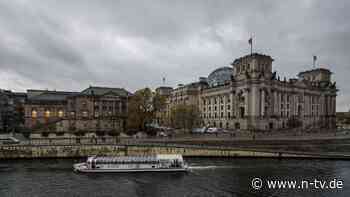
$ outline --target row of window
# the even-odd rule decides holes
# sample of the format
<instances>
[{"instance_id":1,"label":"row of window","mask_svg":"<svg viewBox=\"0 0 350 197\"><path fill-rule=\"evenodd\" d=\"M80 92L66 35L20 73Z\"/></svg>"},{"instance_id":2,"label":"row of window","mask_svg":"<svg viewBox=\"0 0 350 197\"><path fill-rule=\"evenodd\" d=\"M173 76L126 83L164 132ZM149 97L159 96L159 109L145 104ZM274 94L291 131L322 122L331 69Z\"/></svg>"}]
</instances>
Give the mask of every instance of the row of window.
<instances>
[{"instance_id":1,"label":"row of window","mask_svg":"<svg viewBox=\"0 0 350 197\"><path fill-rule=\"evenodd\" d=\"M227 105L226 109L227 107L227 110L231 110L231 105ZM220 108L222 112L224 109L224 105L221 105ZM214 111L217 111L218 109L218 107L216 106L214 106ZM211 106L208 106L208 111L211 111L212 110ZM207 108L205 106L204 108L203 106L203 110L205 113Z\"/></svg>"},{"instance_id":2,"label":"row of window","mask_svg":"<svg viewBox=\"0 0 350 197\"><path fill-rule=\"evenodd\" d=\"M246 71L250 71L251 70L251 66L248 62L248 64L243 64L239 66L237 66L237 73L242 73ZM268 63L262 63L264 64L259 64L257 65L257 69L258 71L262 71L266 68L267 68Z\"/></svg>"},{"instance_id":3,"label":"row of window","mask_svg":"<svg viewBox=\"0 0 350 197\"><path fill-rule=\"evenodd\" d=\"M204 112L203 117L204 118L212 118L212 114L211 113L205 114ZM218 113L214 112L216 113L213 113L213 118L219 118ZM231 112L227 112L227 118L231 118ZM220 118L224 118L224 112L221 112L220 116L221 114Z\"/></svg>"},{"instance_id":4,"label":"row of window","mask_svg":"<svg viewBox=\"0 0 350 197\"><path fill-rule=\"evenodd\" d=\"M222 105L224 102L224 97L226 96L222 96L222 98L221 96L219 100L216 96L213 100L214 102L212 103L217 104L218 104L219 101ZM213 99L203 99L203 105L211 105L211 100ZM226 97L226 103L230 103L231 101L230 97Z\"/></svg>"},{"instance_id":5,"label":"row of window","mask_svg":"<svg viewBox=\"0 0 350 197\"><path fill-rule=\"evenodd\" d=\"M217 125L216 123L215 120L214 122L210 123L212 122L208 122L209 127L210 126L222 128L224 127L224 124L221 122L220 121ZM230 123L226 122L225 127L227 130L229 128L229 124Z\"/></svg>"},{"instance_id":6,"label":"row of window","mask_svg":"<svg viewBox=\"0 0 350 197\"><path fill-rule=\"evenodd\" d=\"M118 101L95 101L94 104L94 109L97 109L102 108L104 110L108 108L111 109L115 108L118 109L121 107L125 107L122 102ZM88 102L84 100L84 101L81 102L81 107L83 108L87 108L88 106ZM72 101L74 102L70 102L70 108L72 109L76 108L76 102Z\"/></svg>"},{"instance_id":7,"label":"row of window","mask_svg":"<svg viewBox=\"0 0 350 197\"><path fill-rule=\"evenodd\" d=\"M45 110L44 113L44 117L46 118L55 117L55 115L52 111L48 110ZM33 118L37 118L38 116L38 111L35 109L34 108L31 112L31 117ZM64 117L64 112L63 110L59 110L57 113L57 117L62 118ZM88 117L89 115L88 111L82 111L81 114L84 117ZM112 111L108 111L104 113L101 114L104 115L112 115L113 113ZM94 115L95 117L99 117L100 115L100 113L99 112L95 112ZM74 116L76 115L75 111L71 111L70 114L70 116Z\"/></svg>"},{"instance_id":8,"label":"row of window","mask_svg":"<svg viewBox=\"0 0 350 197\"><path fill-rule=\"evenodd\" d=\"M48 118L54 115L53 112L47 109L48 110L44 110L44 117ZM31 117L33 118L37 118L38 116L38 111L35 109L34 108L31 112ZM64 117L64 111L62 110L58 110L57 115L57 116L61 118Z\"/></svg>"}]
</instances>

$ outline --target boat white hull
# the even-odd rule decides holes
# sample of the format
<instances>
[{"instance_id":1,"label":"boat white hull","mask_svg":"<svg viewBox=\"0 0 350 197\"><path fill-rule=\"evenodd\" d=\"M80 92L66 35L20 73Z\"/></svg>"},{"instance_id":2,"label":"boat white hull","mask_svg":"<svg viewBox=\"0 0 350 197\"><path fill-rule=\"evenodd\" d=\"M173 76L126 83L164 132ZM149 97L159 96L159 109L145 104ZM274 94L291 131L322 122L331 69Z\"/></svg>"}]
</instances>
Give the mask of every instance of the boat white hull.
<instances>
[{"instance_id":1,"label":"boat white hull","mask_svg":"<svg viewBox=\"0 0 350 197\"><path fill-rule=\"evenodd\" d=\"M187 172L188 170L188 168L187 167L183 168L149 168L131 169L93 169L87 168L83 166L85 164L75 164L74 167L74 171L78 172L87 173L117 173L136 172Z\"/></svg>"}]
</instances>

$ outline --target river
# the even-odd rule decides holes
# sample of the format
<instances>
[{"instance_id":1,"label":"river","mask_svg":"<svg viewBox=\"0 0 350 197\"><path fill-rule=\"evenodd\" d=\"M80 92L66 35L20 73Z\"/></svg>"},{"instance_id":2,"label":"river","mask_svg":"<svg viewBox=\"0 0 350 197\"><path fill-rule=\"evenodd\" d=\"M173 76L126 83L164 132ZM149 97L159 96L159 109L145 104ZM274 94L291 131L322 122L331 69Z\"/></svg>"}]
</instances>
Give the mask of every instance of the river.
<instances>
[{"instance_id":1,"label":"river","mask_svg":"<svg viewBox=\"0 0 350 197\"><path fill-rule=\"evenodd\" d=\"M51 196L58 197L93 197L97 196L108 197L117 197L121 196L130 197L149 197L210 196L307 196L350 196L350 161L325 160L279 159L227 158L185 158L191 167L191 172L187 173L136 173L114 174L77 174L72 171L72 164L79 161L78 159L52 159L30 160L6 160L0 161L0 197L47 197ZM329 183L333 180L339 183L337 188L325 189L308 186L301 189L269 189L266 182L275 180L302 181L314 181L315 179ZM252 188L252 183L253 178L259 178L263 181L261 188ZM341 187L339 181L342 181Z\"/></svg>"}]
</instances>

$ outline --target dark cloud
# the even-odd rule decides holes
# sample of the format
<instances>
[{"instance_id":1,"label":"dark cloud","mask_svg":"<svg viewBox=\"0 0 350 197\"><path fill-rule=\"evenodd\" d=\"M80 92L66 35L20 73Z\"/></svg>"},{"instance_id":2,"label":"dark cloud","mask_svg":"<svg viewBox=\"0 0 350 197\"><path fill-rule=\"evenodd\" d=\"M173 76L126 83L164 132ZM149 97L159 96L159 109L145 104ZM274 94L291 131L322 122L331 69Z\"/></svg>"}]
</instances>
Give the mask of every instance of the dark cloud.
<instances>
[{"instance_id":1,"label":"dark cloud","mask_svg":"<svg viewBox=\"0 0 350 197\"><path fill-rule=\"evenodd\" d=\"M282 76L295 77L298 71L312 68L312 55L318 55L318 63L332 70L340 90L337 105L339 111L349 110L350 88L347 84L350 71L348 51L350 47L349 38L350 25L347 21L350 16L350 2L345 0L334 2L325 0L281 1L233 1L229 0L217 1L206 0L182 1L118 1L114 0L98 1L77 0L73 1L43 1L37 2L24 0L0 1L0 87L22 91L29 88L41 88L75 90L80 90L91 84L122 87L132 90L146 86L153 87L161 85L163 76L167 77L167 85L174 85L194 81L200 76L205 76L219 66L228 66L232 60L249 52L248 39L251 34L254 38L254 47L256 51L270 55L275 59L274 68Z\"/></svg>"}]
</instances>

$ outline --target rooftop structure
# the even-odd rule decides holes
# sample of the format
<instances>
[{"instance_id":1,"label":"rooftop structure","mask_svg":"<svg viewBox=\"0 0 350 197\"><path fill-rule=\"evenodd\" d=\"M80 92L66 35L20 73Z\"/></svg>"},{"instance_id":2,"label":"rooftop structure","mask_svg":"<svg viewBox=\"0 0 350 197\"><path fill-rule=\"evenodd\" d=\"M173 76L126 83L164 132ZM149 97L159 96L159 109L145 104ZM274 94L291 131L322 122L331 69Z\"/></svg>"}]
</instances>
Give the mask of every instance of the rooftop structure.
<instances>
[{"instance_id":1,"label":"rooftop structure","mask_svg":"<svg viewBox=\"0 0 350 197\"><path fill-rule=\"evenodd\" d=\"M207 79L207 81L210 87L218 86L219 85L223 85L230 82L232 80L233 76L233 68L229 67L221 67L217 69L216 69L210 73Z\"/></svg>"}]
</instances>

